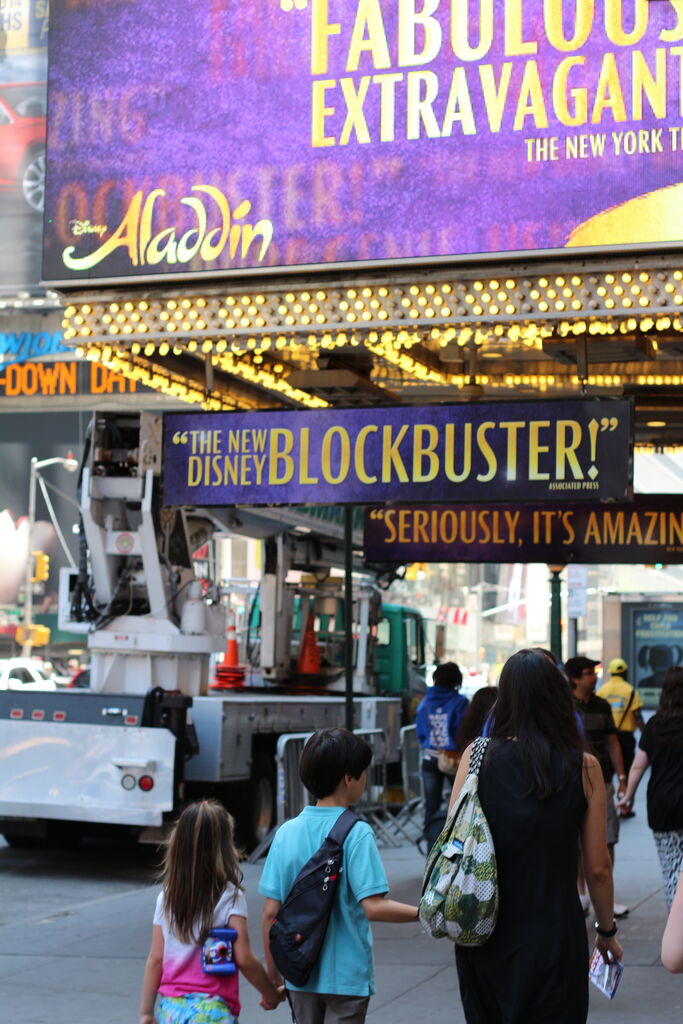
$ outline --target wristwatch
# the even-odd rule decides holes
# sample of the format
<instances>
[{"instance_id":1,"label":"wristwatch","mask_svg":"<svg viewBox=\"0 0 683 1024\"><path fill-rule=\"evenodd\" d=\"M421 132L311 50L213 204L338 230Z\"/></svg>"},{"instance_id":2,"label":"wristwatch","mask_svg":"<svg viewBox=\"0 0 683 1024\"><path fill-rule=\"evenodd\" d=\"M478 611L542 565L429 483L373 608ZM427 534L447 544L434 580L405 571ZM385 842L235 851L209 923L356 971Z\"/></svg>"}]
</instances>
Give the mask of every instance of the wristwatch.
<instances>
[{"instance_id":1,"label":"wristwatch","mask_svg":"<svg viewBox=\"0 0 683 1024\"><path fill-rule=\"evenodd\" d=\"M603 929L596 920L594 927L597 934L605 938L609 938L613 937L616 933L618 929L617 924L615 919L611 928L609 929Z\"/></svg>"}]
</instances>

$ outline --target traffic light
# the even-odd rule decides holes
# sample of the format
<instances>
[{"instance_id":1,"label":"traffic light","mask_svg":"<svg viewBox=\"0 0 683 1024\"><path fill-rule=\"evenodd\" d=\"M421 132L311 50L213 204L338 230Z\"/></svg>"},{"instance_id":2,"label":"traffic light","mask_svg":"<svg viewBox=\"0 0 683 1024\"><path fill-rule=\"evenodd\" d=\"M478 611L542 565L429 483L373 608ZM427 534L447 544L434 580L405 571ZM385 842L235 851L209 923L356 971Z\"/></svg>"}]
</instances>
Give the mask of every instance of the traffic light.
<instances>
[{"instance_id":1,"label":"traffic light","mask_svg":"<svg viewBox=\"0 0 683 1024\"><path fill-rule=\"evenodd\" d=\"M50 559L48 555L41 551L36 551L31 553L35 561L33 574L31 578L31 582L43 582L47 580L49 576Z\"/></svg>"},{"instance_id":2,"label":"traffic light","mask_svg":"<svg viewBox=\"0 0 683 1024\"><path fill-rule=\"evenodd\" d=\"M51 634L50 628L39 624L33 624L29 626L21 625L17 627L15 637L17 643L21 645L38 646L43 646L49 643Z\"/></svg>"},{"instance_id":3,"label":"traffic light","mask_svg":"<svg viewBox=\"0 0 683 1024\"><path fill-rule=\"evenodd\" d=\"M404 577L407 580L420 580L424 579L429 575L429 571L427 563L421 562L415 562L408 565Z\"/></svg>"}]
</instances>

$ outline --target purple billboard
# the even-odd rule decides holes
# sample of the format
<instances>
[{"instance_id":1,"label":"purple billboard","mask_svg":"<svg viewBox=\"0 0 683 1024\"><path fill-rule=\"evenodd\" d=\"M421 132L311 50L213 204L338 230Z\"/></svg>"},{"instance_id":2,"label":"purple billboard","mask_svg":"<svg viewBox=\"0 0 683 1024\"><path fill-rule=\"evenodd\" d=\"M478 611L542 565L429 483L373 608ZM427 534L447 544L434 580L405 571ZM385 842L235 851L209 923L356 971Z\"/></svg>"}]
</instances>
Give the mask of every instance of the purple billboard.
<instances>
[{"instance_id":1,"label":"purple billboard","mask_svg":"<svg viewBox=\"0 0 683 1024\"><path fill-rule=\"evenodd\" d=\"M630 497L631 403L626 399L443 405L362 409L297 410L250 413L167 414L164 419L164 501L169 505L331 504L421 500L428 501L567 501L623 501Z\"/></svg>"},{"instance_id":2,"label":"purple billboard","mask_svg":"<svg viewBox=\"0 0 683 1024\"><path fill-rule=\"evenodd\" d=\"M659 246L683 240L681 192L683 5L671 0L390 0L167 0L52 0L44 277L54 283L300 267L443 259L467 256L629 245Z\"/></svg>"},{"instance_id":3,"label":"purple billboard","mask_svg":"<svg viewBox=\"0 0 683 1024\"><path fill-rule=\"evenodd\" d=\"M636 495L629 504L499 505L482 504L387 506L365 508L364 554L367 560L377 562L479 562L506 563L529 562L592 564L626 564L683 563L683 512L677 495Z\"/></svg>"}]
</instances>

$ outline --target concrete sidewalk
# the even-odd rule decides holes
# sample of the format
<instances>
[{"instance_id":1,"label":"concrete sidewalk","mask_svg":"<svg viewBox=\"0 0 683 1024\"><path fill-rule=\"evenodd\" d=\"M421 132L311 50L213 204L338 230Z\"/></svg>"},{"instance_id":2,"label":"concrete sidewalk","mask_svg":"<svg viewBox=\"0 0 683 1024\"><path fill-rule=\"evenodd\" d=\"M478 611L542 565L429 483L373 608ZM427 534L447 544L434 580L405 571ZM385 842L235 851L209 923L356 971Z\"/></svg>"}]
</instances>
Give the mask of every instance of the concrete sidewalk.
<instances>
[{"instance_id":1,"label":"concrete sidewalk","mask_svg":"<svg viewBox=\"0 0 683 1024\"><path fill-rule=\"evenodd\" d=\"M35 915L20 924L0 928L0 1021L30 1024L137 1024L139 991L150 935L156 887L144 887L60 910L43 917ZM635 818L624 823L617 851L616 880L617 899L631 906L631 916L619 925L626 968L617 997L612 1003L597 991L591 993L590 1022L609 1021L627 1024L678 1024L683 1018L683 977L671 977L660 964L659 948L666 915L660 872L641 792ZM429 939L418 925L374 925L377 991L371 1002L370 1020L375 1024L413 1024L427 1020L463 1024L451 942ZM400 848L381 849L394 897L413 903L418 897L424 858L408 843ZM259 927L261 900L256 890L261 866L244 865L253 942L256 949L261 950ZM243 1023L263 1019L255 991L242 981ZM289 1013L284 1005L267 1020L289 1024Z\"/></svg>"}]
</instances>

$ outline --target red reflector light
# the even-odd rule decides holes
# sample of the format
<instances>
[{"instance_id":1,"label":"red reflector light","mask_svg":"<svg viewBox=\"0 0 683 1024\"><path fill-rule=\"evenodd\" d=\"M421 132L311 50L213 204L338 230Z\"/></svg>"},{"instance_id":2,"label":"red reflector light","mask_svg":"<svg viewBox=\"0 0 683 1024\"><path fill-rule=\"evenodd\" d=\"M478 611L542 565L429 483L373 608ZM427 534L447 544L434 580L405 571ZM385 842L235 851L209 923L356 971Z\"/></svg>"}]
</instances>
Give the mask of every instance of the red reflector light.
<instances>
[{"instance_id":1,"label":"red reflector light","mask_svg":"<svg viewBox=\"0 0 683 1024\"><path fill-rule=\"evenodd\" d=\"M45 714L44 710L40 709L34 709L31 713L32 720L39 721L43 720L45 718Z\"/></svg>"},{"instance_id":2,"label":"red reflector light","mask_svg":"<svg viewBox=\"0 0 683 1024\"><path fill-rule=\"evenodd\" d=\"M138 715L127 715L124 720L124 724L127 726L133 726L137 725L138 719Z\"/></svg>"},{"instance_id":3,"label":"red reflector light","mask_svg":"<svg viewBox=\"0 0 683 1024\"><path fill-rule=\"evenodd\" d=\"M154 780L151 776L147 775L142 775L138 781L139 788L144 792L149 792L154 786Z\"/></svg>"},{"instance_id":4,"label":"red reflector light","mask_svg":"<svg viewBox=\"0 0 683 1024\"><path fill-rule=\"evenodd\" d=\"M53 721L57 722L66 721L66 713L63 711L54 711L53 714Z\"/></svg>"},{"instance_id":5,"label":"red reflector light","mask_svg":"<svg viewBox=\"0 0 683 1024\"><path fill-rule=\"evenodd\" d=\"M21 719L24 717L24 713L23 709L18 708L14 708L10 710L10 718L15 719Z\"/></svg>"}]
</instances>

